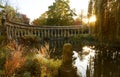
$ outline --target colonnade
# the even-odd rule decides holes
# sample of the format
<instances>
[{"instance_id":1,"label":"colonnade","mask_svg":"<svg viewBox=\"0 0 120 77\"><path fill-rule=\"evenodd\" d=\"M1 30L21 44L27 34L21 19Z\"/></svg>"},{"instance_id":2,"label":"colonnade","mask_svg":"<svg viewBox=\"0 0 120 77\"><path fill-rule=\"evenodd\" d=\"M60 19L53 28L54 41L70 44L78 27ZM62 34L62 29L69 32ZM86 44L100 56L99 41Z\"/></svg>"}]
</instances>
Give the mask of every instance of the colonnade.
<instances>
[{"instance_id":1,"label":"colonnade","mask_svg":"<svg viewBox=\"0 0 120 77\"><path fill-rule=\"evenodd\" d=\"M41 38L60 38L67 37L76 36L82 33L82 31L81 33L82 29L81 26L33 26L29 25L19 24L8 22L6 22L6 30L8 38L14 38L23 37L28 35L32 35L37 36Z\"/></svg>"}]
</instances>

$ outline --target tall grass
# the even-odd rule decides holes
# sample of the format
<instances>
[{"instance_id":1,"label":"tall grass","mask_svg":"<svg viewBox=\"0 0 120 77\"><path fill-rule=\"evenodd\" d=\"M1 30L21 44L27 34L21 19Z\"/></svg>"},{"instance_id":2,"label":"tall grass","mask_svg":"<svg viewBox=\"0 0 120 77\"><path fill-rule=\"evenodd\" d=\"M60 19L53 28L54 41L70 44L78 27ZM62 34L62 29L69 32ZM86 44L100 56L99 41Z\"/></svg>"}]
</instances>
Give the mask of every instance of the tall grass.
<instances>
[{"instance_id":1,"label":"tall grass","mask_svg":"<svg viewBox=\"0 0 120 77\"><path fill-rule=\"evenodd\" d=\"M0 75L0 76L5 77L46 77L44 76L51 77L57 77L58 72L58 68L59 68L61 64L61 60L57 60L50 58L50 55L51 51L49 49L49 45L47 44L43 45L45 46L40 46L38 50L38 48L30 48L29 50L28 46L26 49L26 46L22 45L19 45L15 42L17 41L10 41L5 47L6 51L4 57L5 57L4 61L5 62L0 65L4 66L4 68L0 69L0 73L3 73L1 74ZM6 55L7 53L9 50L9 55ZM26 51L27 48L27 53ZM1 56L0 58L2 59Z\"/></svg>"},{"instance_id":2,"label":"tall grass","mask_svg":"<svg viewBox=\"0 0 120 77\"><path fill-rule=\"evenodd\" d=\"M21 67L22 67L22 66L26 60L22 53L23 53L22 49L19 45L17 48L17 50L12 51L10 56L6 56L6 60L4 66L4 77L10 77L14 75L16 70Z\"/></svg>"},{"instance_id":3,"label":"tall grass","mask_svg":"<svg viewBox=\"0 0 120 77\"><path fill-rule=\"evenodd\" d=\"M58 73L58 68L59 68L61 64L61 60L57 59L58 60L52 59L50 58L50 54L49 45L47 44L44 45L46 46L42 46L38 52L38 55L37 53L35 58L39 61L39 62L41 65L41 77L46 77L44 76L51 77L57 77Z\"/></svg>"}]
</instances>

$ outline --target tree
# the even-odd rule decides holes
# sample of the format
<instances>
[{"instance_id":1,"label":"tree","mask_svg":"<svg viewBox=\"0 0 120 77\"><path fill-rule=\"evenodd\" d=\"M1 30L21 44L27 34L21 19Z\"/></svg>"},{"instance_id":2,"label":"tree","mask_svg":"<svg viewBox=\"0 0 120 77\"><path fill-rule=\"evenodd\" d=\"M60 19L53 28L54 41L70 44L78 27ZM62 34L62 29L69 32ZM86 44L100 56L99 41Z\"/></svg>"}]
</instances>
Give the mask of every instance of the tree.
<instances>
[{"instance_id":1,"label":"tree","mask_svg":"<svg viewBox=\"0 0 120 77\"><path fill-rule=\"evenodd\" d=\"M4 5L8 4L8 0L0 0L0 8L6 6Z\"/></svg>"},{"instance_id":2,"label":"tree","mask_svg":"<svg viewBox=\"0 0 120 77\"><path fill-rule=\"evenodd\" d=\"M5 8L3 4L3 0L1 0L0 3L0 27L2 24L2 20L3 12L4 8Z\"/></svg>"},{"instance_id":3,"label":"tree","mask_svg":"<svg viewBox=\"0 0 120 77\"><path fill-rule=\"evenodd\" d=\"M73 24L74 21L73 16L76 15L72 9L71 11L69 4L69 0L54 0L56 1L52 4L54 5L49 6L47 13L48 17L47 18L47 25L56 26L62 26L69 25Z\"/></svg>"},{"instance_id":4,"label":"tree","mask_svg":"<svg viewBox=\"0 0 120 77\"><path fill-rule=\"evenodd\" d=\"M14 8L9 5L5 6L4 12L5 11L7 15L7 19L11 21L13 20L16 14L16 12Z\"/></svg>"},{"instance_id":5,"label":"tree","mask_svg":"<svg viewBox=\"0 0 120 77\"><path fill-rule=\"evenodd\" d=\"M119 16L120 12L120 1L118 0L90 0L89 4L88 13L88 18L93 14L97 15L96 16L97 21L95 22L95 26L94 31L95 35L97 38L98 39L102 41L103 41L107 40L112 41L120 39L120 20L119 22L120 18L120 14Z\"/></svg>"},{"instance_id":6,"label":"tree","mask_svg":"<svg viewBox=\"0 0 120 77\"><path fill-rule=\"evenodd\" d=\"M93 0L90 0L88 6L89 6L88 9L88 16L87 14L88 20L88 24L89 30L89 34L93 34L94 33L93 30L94 32L92 25L89 20L90 20L90 17L94 14L93 11Z\"/></svg>"},{"instance_id":7,"label":"tree","mask_svg":"<svg viewBox=\"0 0 120 77\"><path fill-rule=\"evenodd\" d=\"M14 22L26 24L29 24L30 19L24 14L18 13L16 11L16 13L13 20L11 21Z\"/></svg>"},{"instance_id":8,"label":"tree","mask_svg":"<svg viewBox=\"0 0 120 77\"><path fill-rule=\"evenodd\" d=\"M38 26L39 24L40 26L40 22L41 22L39 18L37 18L32 21L32 25Z\"/></svg>"},{"instance_id":9,"label":"tree","mask_svg":"<svg viewBox=\"0 0 120 77\"><path fill-rule=\"evenodd\" d=\"M46 12L42 14L39 18L35 19L32 21L32 25L38 25L36 26L41 25L43 25L41 26L46 25L47 17L47 13Z\"/></svg>"},{"instance_id":10,"label":"tree","mask_svg":"<svg viewBox=\"0 0 120 77\"><path fill-rule=\"evenodd\" d=\"M82 23L80 18L79 17L75 19L74 24L75 25L81 25L81 23Z\"/></svg>"}]
</instances>

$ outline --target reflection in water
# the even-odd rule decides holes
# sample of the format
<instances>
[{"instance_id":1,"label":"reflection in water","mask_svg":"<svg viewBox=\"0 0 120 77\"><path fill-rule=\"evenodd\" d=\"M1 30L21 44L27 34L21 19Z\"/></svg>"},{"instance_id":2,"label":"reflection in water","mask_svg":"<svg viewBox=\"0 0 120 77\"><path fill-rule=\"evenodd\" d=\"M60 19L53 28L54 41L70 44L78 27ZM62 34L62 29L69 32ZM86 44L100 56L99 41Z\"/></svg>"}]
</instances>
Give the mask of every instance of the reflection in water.
<instances>
[{"instance_id":1,"label":"reflection in water","mask_svg":"<svg viewBox=\"0 0 120 77\"><path fill-rule=\"evenodd\" d=\"M51 57L56 58L54 57L61 59L61 57L62 47L64 43L71 43L73 47L74 51L74 53L73 57L76 57L77 58L74 63L74 66L76 66L78 70L77 71L78 75L81 77L120 77L120 47L114 47L98 46L86 46L82 47L81 41L77 41L65 40L56 40L52 41L49 41L49 43L50 49L56 49L54 50L50 50L53 51L55 52L51 52ZM81 52L78 52L79 51Z\"/></svg>"},{"instance_id":2,"label":"reflection in water","mask_svg":"<svg viewBox=\"0 0 120 77\"><path fill-rule=\"evenodd\" d=\"M54 57L61 59L62 52L62 48L65 43L71 43L73 47L74 50L76 51L80 51L81 50L81 46L80 41L76 41L66 40L51 40L53 41L50 40L48 41L51 53L50 52L51 58L56 58Z\"/></svg>"},{"instance_id":3,"label":"reflection in water","mask_svg":"<svg viewBox=\"0 0 120 77\"><path fill-rule=\"evenodd\" d=\"M82 51L82 55L80 57L79 53L78 53L75 51L73 51L74 55L72 56L77 58L76 59L74 63L74 66L78 67L77 68L77 73L80 77L83 76L81 77L86 77L86 74L87 66L89 66L89 61L91 61L95 54L95 49L94 51L91 47L85 46L84 46ZM82 56L82 60L81 58Z\"/></svg>"},{"instance_id":4,"label":"reflection in water","mask_svg":"<svg viewBox=\"0 0 120 77\"><path fill-rule=\"evenodd\" d=\"M93 47L95 46L91 47L85 46L84 48L83 46L82 53L78 53L74 51L74 56L72 57L77 57L76 61L75 59L75 64L74 64L77 68L78 69L77 72L80 77L120 77L120 48L118 47L102 47L104 46L95 48Z\"/></svg>"},{"instance_id":5,"label":"reflection in water","mask_svg":"<svg viewBox=\"0 0 120 77\"><path fill-rule=\"evenodd\" d=\"M120 77L120 47L98 47L100 48L96 50L96 52L94 62L94 77Z\"/></svg>"}]
</instances>

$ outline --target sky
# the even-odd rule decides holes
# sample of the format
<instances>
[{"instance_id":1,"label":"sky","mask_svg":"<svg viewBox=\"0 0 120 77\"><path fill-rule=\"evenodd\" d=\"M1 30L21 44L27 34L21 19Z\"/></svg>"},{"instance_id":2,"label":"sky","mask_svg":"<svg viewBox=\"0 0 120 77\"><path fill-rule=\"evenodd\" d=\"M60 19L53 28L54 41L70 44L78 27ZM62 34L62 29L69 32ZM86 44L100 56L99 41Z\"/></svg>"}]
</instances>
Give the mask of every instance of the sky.
<instances>
[{"instance_id":1,"label":"sky","mask_svg":"<svg viewBox=\"0 0 120 77\"><path fill-rule=\"evenodd\" d=\"M55 0L9 0L10 5L13 6L16 10L17 8L17 11L21 13L26 14L29 19L30 17L30 21L35 20L33 19L37 18L46 11L48 10L48 6L49 6L53 4L54 1L55 3ZM71 9L75 9L76 13L79 14L80 14L80 12L82 9L86 11L87 11L88 5L88 0L70 0L70 5Z\"/></svg>"}]
</instances>

